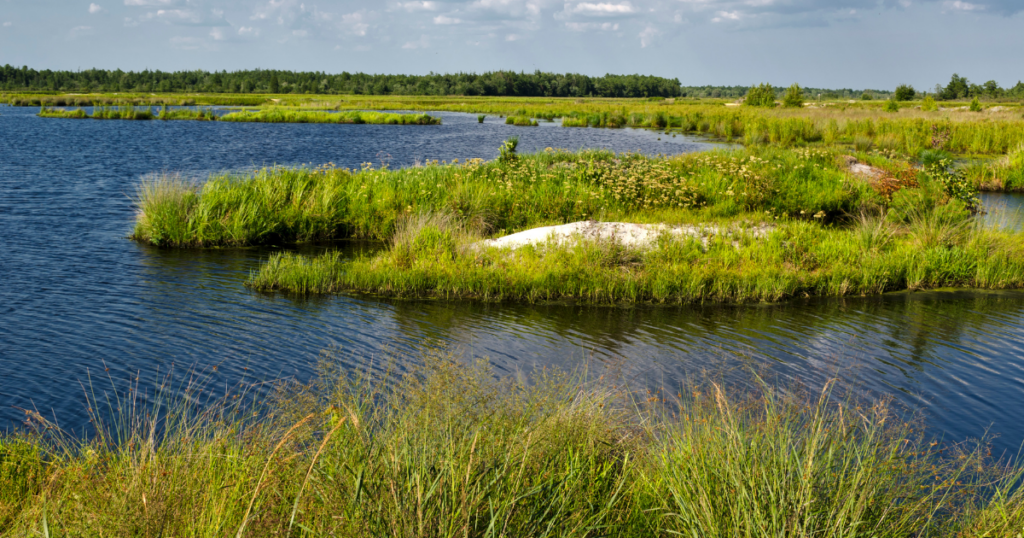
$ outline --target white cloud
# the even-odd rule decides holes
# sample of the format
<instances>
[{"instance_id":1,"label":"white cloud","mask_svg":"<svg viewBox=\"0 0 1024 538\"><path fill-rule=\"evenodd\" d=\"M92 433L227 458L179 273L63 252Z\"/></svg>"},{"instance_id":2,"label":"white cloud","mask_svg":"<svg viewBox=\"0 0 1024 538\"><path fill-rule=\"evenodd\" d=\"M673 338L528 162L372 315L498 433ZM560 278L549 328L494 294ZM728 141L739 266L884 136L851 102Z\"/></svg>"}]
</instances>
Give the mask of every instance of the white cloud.
<instances>
[{"instance_id":1,"label":"white cloud","mask_svg":"<svg viewBox=\"0 0 1024 538\"><path fill-rule=\"evenodd\" d=\"M628 2L616 4L610 3L600 3L580 2L575 7L569 8L567 4L565 11L572 14L597 15L616 15L631 14L636 11L632 5Z\"/></svg>"},{"instance_id":2,"label":"white cloud","mask_svg":"<svg viewBox=\"0 0 1024 538\"><path fill-rule=\"evenodd\" d=\"M341 20L342 29L348 33L358 36L366 36L370 26L368 22L370 14L362 12L357 12L348 14L342 15Z\"/></svg>"},{"instance_id":3,"label":"white cloud","mask_svg":"<svg viewBox=\"0 0 1024 538\"><path fill-rule=\"evenodd\" d=\"M712 22L738 21L744 17L743 13L739 11L718 11L716 17L712 18Z\"/></svg>"},{"instance_id":4,"label":"white cloud","mask_svg":"<svg viewBox=\"0 0 1024 538\"><path fill-rule=\"evenodd\" d=\"M516 41L522 39L522 36L517 34L509 34L505 36L505 41L510 42Z\"/></svg>"},{"instance_id":5,"label":"white cloud","mask_svg":"<svg viewBox=\"0 0 1024 538\"><path fill-rule=\"evenodd\" d=\"M973 3L956 0L958 1L945 2L946 7L953 10L960 11L983 11L985 8L985 6Z\"/></svg>"},{"instance_id":6,"label":"white cloud","mask_svg":"<svg viewBox=\"0 0 1024 538\"><path fill-rule=\"evenodd\" d=\"M645 48L653 43L654 38L660 33L657 29L652 26L648 25L644 30L639 33L639 35L641 42L641 48Z\"/></svg>"},{"instance_id":7,"label":"white cloud","mask_svg":"<svg viewBox=\"0 0 1024 538\"><path fill-rule=\"evenodd\" d=\"M434 24L441 25L450 25L459 24L464 21L460 19L450 17L442 15L433 18Z\"/></svg>"},{"instance_id":8,"label":"white cloud","mask_svg":"<svg viewBox=\"0 0 1024 538\"><path fill-rule=\"evenodd\" d=\"M565 26L568 30L579 32L595 30L602 31L615 31L619 30L619 23L590 23L566 22Z\"/></svg>"},{"instance_id":9,"label":"white cloud","mask_svg":"<svg viewBox=\"0 0 1024 538\"><path fill-rule=\"evenodd\" d=\"M178 0L125 0L124 3L127 6L170 6L179 4Z\"/></svg>"},{"instance_id":10,"label":"white cloud","mask_svg":"<svg viewBox=\"0 0 1024 538\"><path fill-rule=\"evenodd\" d=\"M12 26L12 22L8 21L6 22L4 22L2 26L5 27L10 27Z\"/></svg>"},{"instance_id":11,"label":"white cloud","mask_svg":"<svg viewBox=\"0 0 1024 538\"><path fill-rule=\"evenodd\" d=\"M91 3L88 9L89 13L91 14L95 14L100 12L103 11L103 8L97 4L93 3Z\"/></svg>"},{"instance_id":12,"label":"white cloud","mask_svg":"<svg viewBox=\"0 0 1024 538\"><path fill-rule=\"evenodd\" d=\"M409 2L399 3L398 7L410 12L423 11L435 11L438 7L438 3L435 1L411 1Z\"/></svg>"},{"instance_id":13,"label":"white cloud","mask_svg":"<svg viewBox=\"0 0 1024 538\"><path fill-rule=\"evenodd\" d=\"M260 35L260 29L252 27L243 27L238 28L237 32L239 36L253 36L255 37Z\"/></svg>"}]
</instances>

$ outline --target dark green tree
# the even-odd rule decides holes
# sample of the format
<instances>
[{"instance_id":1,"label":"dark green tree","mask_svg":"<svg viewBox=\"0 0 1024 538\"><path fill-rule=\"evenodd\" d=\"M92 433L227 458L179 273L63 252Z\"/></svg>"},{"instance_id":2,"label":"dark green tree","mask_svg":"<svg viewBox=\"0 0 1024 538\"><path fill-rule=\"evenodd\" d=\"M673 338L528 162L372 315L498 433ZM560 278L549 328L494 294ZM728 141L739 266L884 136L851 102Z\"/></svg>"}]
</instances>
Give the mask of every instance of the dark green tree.
<instances>
[{"instance_id":1,"label":"dark green tree","mask_svg":"<svg viewBox=\"0 0 1024 538\"><path fill-rule=\"evenodd\" d=\"M783 100L783 106L789 108L799 108L803 106L803 92L800 86L795 83L788 88Z\"/></svg>"},{"instance_id":2,"label":"dark green tree","mask_svg":"<svg viewBox=\"0 0 1024 538\"><path fill-rule=\"evenodd\" d=\"M912 86L904 84L900 84L896 89L894 95L895 100L900 101L909 101L913 100L916 95L916 91Z\"/></svg>"},{"instance_id":3,"label":"dark green tree","mask_svg":"<svg viewBox=\"0 0 1024 538\"><path fill-rule=\"evenodd\" d=\"M773 88L770 84L764 83L750 89L747 93L744 104L748 106L763 107L775 107L775 92Z\"/></svg>"},{"instance_id":4,"label":"dark green tree","mask_svg":"<svg viewBox=\"0 0 1024 538\"><path fill-rule=\"evenodd\" d=\"M270 78L269 85L269 89L270 93L280 93L280 83L278 78L276 74L272 74Z\"/></svg>"},{"instance_id":5,"label":"dark green tree","mask_svg":"<svg viewBox=\"0 0 1024 538\"><path fill-rule=\"evenodd\" d=\"M943 88L939 96L942 99L947 100L960 99L965 98L969 95L970 85L969 81L966 78L962 77L954 73L949 84Z\"/></svg>"}]
</instances>

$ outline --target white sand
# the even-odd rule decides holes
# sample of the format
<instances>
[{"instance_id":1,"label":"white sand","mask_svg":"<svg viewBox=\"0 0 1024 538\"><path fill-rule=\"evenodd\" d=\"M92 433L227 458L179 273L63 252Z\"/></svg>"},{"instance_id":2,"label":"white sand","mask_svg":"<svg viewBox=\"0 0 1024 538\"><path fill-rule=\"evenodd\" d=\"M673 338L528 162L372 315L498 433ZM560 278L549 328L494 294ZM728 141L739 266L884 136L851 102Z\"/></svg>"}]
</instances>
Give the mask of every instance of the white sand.
<instances>
[{"instance_id":1,"label":"white sand","mask_svg":"<svg viewBox=\"0 0 1024 538\"><path fill-rule=\"evenodd\" d=\"M536 245L551 242L555 244L571 244L580 240L587 241L613 241L624 246L643 248L653 246L660 235L667 234L673 236L699 238L706 247L709 238L722 233L743 232L752 233L754 237L763 237L774 228L764 225L743 230L736 228L723 229L712 225L688 226L671 226L663 224L641 224L610 222L582 221L564 225L537 228L495 239L482 241L476 244L487 247L516 248L528 245Z\"/></svg>"}]
</instances>

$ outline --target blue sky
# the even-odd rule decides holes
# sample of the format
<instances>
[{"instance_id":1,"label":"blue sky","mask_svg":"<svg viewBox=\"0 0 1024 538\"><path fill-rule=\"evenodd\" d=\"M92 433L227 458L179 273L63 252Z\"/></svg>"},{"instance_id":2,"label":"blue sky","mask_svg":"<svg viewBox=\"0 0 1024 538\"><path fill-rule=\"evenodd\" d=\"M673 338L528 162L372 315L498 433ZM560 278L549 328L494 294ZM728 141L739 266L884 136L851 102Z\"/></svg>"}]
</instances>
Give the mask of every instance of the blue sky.
<instances>
[{"instance_id":1,"label":"blue sky","mask_svg":"<svg viewBox=\"0 0 1024 538\"><path fill-rule=\"evenodd\" d=\"M570 0L344 0L0 0L0 64L56 69L101 68L183 70L187 69L228 70L251 68L414 74L505 69L587 73L639 73L679 78L684 85L745 85L762 82L784 85L799 81L803 86L889 89L904 82L923 90L948 81L954 71L978 83L993 79L1008 87L1024 77L1024 0Z\"/></svg>"}]
</instances>

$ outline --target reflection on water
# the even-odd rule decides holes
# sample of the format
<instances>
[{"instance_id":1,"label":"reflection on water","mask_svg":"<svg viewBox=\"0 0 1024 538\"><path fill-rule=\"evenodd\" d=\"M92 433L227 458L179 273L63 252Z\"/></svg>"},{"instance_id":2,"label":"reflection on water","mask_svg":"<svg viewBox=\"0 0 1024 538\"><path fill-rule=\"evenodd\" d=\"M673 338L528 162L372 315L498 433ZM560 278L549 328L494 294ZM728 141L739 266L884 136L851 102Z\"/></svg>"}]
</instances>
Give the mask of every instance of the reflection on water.
<instances>
[{"instance_id":1,"label":"reflection on water","mask_svg":"<svg viewBox=\"0 0 1024 538\"><path fill-rule=\"evenodd\" d=\"M0 427L19 422L22 408L37 408L72 429L86 424L80 381L110 375L116 382L138 376L142 385L171 369L209 371L211 388L286 377L308 378L322 349L339 349L338 358L351 368L379 367L385 349L411 353L430 340L447 343L469 357L487 357L500 373L550 366L620 372L639 383L672 385L707 370L743 380L746 368L767 369L778 384L818 385L836 375L866 396L889 394L925 412L933 431L955 439L983 435L988 427L1003 435L997 447L1014 450L1024 439L1024 427L1014 412L1024 393L1024 294L945 291L837 301L809 300L776 305L621 309L382 300L364 295L309 299L252 293L242 286L247 274L276 249L159 250L125 241L134 215L128 196L141 175L167 170L192 174L264 164L336 163L353 167L387 150L396 166L422 158L493 157L499 142L513 133L524 136L520 147L606 147L661 152L701 149L691 141L658 141L654 132L554 128L520 129L491 122L479 127L474 116L446 114L441 127L216 124L200 125L190 122L78 122L33 118L34 110L6 109L0 120L0 136L14 143L0 145L0 397ZM372 244L346 243L340 246L350 255L380 247ZM303 247L311 254L328 246Z\"/></svg>"},{"instance_id":2,"label":"reflection on water","mask_svg":"<svg viewBox=\"0 0 1024 538\"><path fill-rule=\"evenodd\" d=\"M1014 193L981 193L982 206L985 213L982 217L986 226L1010 230L1019 230L1024 229L1024 194Z\"/></svg>"}]
</instances>

